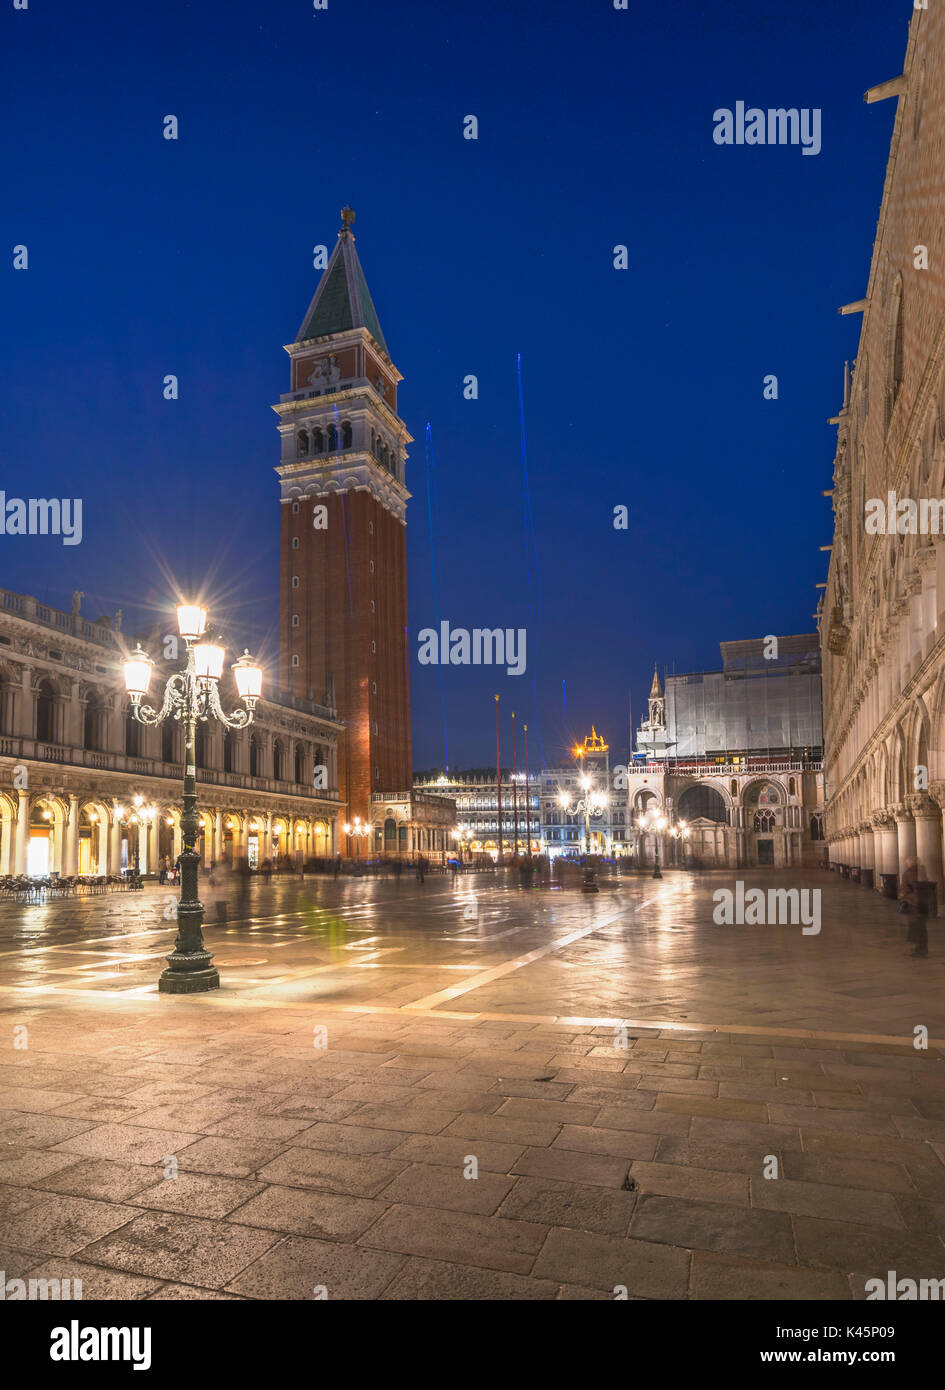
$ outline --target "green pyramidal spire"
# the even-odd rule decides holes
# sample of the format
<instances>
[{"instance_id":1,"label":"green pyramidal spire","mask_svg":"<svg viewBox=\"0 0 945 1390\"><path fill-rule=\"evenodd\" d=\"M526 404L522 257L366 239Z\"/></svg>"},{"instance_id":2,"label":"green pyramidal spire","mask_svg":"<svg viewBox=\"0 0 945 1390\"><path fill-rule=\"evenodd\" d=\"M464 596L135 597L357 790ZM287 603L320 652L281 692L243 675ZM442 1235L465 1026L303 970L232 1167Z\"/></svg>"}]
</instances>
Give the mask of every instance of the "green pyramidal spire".
<instances>
[{"instance_id":1,"label":"green pyramidal spire","mask_svg":"<svg viewBox=\"0 0 945 1390\"><path fill-rule=\"evenodd\" d=\"M347 206L341 213L343 225L338 234L338 241L315 292L298 334L297 342L363 327L367 329L387 354L388 349L355 247L355 240L349 226L356 216Z\"/></svg>"}]
</instances>

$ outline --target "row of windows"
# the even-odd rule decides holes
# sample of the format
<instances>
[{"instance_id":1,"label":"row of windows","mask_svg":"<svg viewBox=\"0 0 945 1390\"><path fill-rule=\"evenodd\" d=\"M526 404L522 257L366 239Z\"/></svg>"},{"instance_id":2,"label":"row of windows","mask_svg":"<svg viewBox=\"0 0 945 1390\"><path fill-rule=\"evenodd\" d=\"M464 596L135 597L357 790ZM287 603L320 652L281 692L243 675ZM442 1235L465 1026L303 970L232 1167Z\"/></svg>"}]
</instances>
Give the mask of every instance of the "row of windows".
<instances>
[{"instance_id":1,"label":"row of windows","mask_svg":"<svg viewBox=\"0 0 945 1390\"><path fill-rule=\"evenodd\" d=\"M324 430L320 427L299 429L296 436L296 452L298 458L302 458L337 452L339 448L343 451L351 450L353 442L353 430L351 422L343 421L339 430L333 423ZM371 433L371 453L388 472L396 475L397 451L372 428Z\"/></svg>"}]
</instances>

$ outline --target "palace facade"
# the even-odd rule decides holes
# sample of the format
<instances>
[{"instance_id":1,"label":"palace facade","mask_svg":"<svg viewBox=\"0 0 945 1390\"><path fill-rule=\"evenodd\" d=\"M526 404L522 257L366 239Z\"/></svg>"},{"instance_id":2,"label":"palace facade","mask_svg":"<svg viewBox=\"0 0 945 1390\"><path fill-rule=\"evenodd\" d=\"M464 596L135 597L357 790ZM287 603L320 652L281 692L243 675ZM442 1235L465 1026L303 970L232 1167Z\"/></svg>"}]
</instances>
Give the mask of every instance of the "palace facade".
<instances>
[{"instance_id":1,"label":"palace facade","mask_svg":"<svg viewBox=\"0 0 945 1390\"><path fill-rule=\"evenodd\" d=\"M867 102L895 99L897 108L873 253L863 296L840 311L863 314L854 370L846 372L833 472L833 534L828 573L818 613L823 662L827 828L830 862L864 884L895 893L902 872L913 860L919 880L937 885L940 901L943 894L943 809L945 798L945 537L938 519L945 490L945 21L940 5L914 10L902 72L866 94Z\"/></svg>"},{"instance_id":2,"label":"palace facade","mask_svg":"<svg viewBox=\"0 0 945 1390\"><path fill-rule=\"evenodd\" d=\"M180 813L183 754L181 725L172 720L150 729L129 714L121 664L131 644L107 617L92 623L80 614L78 595L71 614L53 609L28 596L0 590L0 874L113 875L133 868L136 854L140 873L154 873L165 854L173 863L181 848ZM259 701L252 726L236 732L205 723L198 724L197 777L201 862L255 866L264 860L296 866L336 853L343 812L337 789L337 755L341 727L336 712L291 695L271 693ZM163 679L183 662L156 661L154 689L163 694ZM220 697L226 710L239 703L225 677ZM141 637L152 651L165 649L161 633Z\"/></svg>"}]
</instances>

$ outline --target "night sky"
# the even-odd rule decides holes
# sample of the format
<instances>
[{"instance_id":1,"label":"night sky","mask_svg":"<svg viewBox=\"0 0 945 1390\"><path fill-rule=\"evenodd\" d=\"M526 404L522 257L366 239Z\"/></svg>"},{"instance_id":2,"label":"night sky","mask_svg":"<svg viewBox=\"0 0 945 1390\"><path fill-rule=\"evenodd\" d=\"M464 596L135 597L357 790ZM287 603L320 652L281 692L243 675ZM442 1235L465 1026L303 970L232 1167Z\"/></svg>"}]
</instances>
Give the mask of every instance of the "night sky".
<instances>
[{"instance_id":1,"label":"night sky","mask_svg":"<svg viewBox=\"0 0 945 1390\"><path fill-rule=\"evenodd\" d=\"M7 0L0 23L6 115L3 122L2 487L9 496L82 497L84 542L69 548L53 537L0 537L0 586L69 609L72 589L84 589L86 617L123 608L126 632L162 621L177 588L204 587L229 636L276 657L279 519L276 417L269 408L288 387L287 354L317 282L311 248L334 245L342 205L355 207L357 248L402 385L399 408L415 438L407 470L414 767L483 765L494 755L494 693L529 726L531 763L552 762L593 722L626 761L628 690L639 722L653 671L718 669L720 640L809 631L832 529L829 489L844 360L854 357L860 320L835 311L864 295L896 101L865 106L863 91L900 73L912 0L681 3L614 10L612 0L334 1L317 13L309 0L87 5L39 0L16 12ZM520 678L479 667L419 667L417 632L440 619L460 627L526 627L528 668ZM823 150L813 158L796 147L719 147L712 142L714 110L749 105L822 109ZM528 488L524 487L518 366L521 354ZM15 244L29 246L29 271L11 269ZM180 400L162 399L167 373L180 378ZM778 375L779 400L763 400L763 378ZM178 116L180 139L163 139L164 115ZM612 268L616 244L629 247L629 270ZM629 506L628 530L614 530L613 507ZM462 138L466 115L479 117L478 141ZM479 400L463 400L466 375L478 376Z\"/></svg>"}]
</instances>

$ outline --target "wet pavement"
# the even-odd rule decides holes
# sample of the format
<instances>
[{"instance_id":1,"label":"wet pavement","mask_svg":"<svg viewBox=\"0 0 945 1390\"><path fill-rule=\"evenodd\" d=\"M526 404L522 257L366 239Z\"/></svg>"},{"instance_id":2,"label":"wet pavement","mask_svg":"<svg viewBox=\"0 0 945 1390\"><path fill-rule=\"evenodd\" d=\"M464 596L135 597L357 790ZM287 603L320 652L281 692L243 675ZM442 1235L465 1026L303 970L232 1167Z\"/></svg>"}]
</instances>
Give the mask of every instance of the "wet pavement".
<instances>
[{"instance_id":1,"label":"wet pavement","mask_svg":"<svg viewBox=\"0 0 945 1390\"><path fill-rule=\"evenodd\" d=\"M734 873L608 879L597 896L581 895L576 878L564 889L523 889L509 873L414 879L316 878L201 887L221 990L193 998L159 995L156 982L175 933L171 888L25 906L0 902L0 1265L9 1277L81 1277L84 1296L298 1298L539 1298L776 1298L862 1298L868 1277L945 1277L945 924L930 923L928 959L909 955L905 920L879 895L826 874L746 874L744 887L819 889L819 933L795 924L716 925L714 892L735 889Z\"/></svg>"}]
</instances>

